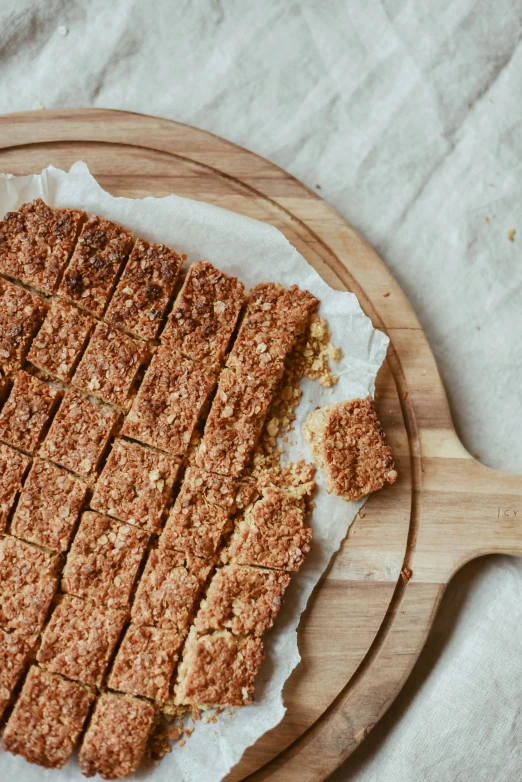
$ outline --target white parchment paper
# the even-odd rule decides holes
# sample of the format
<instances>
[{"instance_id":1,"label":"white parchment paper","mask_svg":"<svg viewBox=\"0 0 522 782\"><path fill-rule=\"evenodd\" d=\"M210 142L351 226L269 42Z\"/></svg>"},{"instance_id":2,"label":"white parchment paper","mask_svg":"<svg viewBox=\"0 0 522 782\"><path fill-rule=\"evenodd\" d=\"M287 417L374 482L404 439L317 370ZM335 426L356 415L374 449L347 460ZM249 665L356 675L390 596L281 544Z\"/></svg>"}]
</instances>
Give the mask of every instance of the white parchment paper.
<instances>
[{"instance_id":1,"label":"white parchment paper","mask_svg":"<svg viewBox=\"0 0 522 782\"><path fill-rule=\"evenodd\" d=\"M321 301L320 314L326 318L333 333L332 342L342 348L343 358L333 368L340 382L331 389L324 389L316 382L303 380L303 394L287 454L290 459L311 458L302 436L301 427L309 411L318 406L373 393L376 374L385 356L389 338L372 327L353 294L332 290L278 230L261 222L203 203L171 195L164 198L127 199L113 197L99 186L84 163L76 162L68 173L49 166L39 175L20 177L0 175L0 216L39 196L52 206L80 208L121 223L146 239L171 245L188 256L188 263L200 259L209 260L224 272L238 276L248 288L262 281L277 281L287 286L295 283L315 294ZM302 570L294 575L275 627L264 637L266 658L258 677L255 703L234 712L226 712L214 723L197 722L194 734L182 749L176 747L153 770L137 772L139 777L153 777L160 782L171 780L218 782L239 761L244 751L267 731L279 723L285 712L282 692L285 681L300 660L296 629L310 594L345 535L362 502L348 504L326 492L322 477L318 472L319 489L316 498L316 506L308 522L313 528L312 549ZM57 778L56 773L32 766L2 750L0 754L0 779L22 779L26 782L35 782L48 777ZM71 759L61 773L61 780L82 780L76 759Z\"/></svg>"}]
</instances>

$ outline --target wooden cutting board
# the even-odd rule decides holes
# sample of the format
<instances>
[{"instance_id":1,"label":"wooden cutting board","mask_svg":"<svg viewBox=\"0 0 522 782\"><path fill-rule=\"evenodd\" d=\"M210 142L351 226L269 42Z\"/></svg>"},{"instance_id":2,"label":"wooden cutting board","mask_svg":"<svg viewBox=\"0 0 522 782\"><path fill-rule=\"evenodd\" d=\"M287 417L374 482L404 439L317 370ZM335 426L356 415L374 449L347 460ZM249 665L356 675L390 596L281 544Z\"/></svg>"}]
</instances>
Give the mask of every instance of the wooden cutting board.
<instances>
[{"instance_id":1,"label":"wooden cutting board","mask_svg":"<svg viewBox=\"0 0 522 782\"><path fill-rule=\"evenodd\" d=\"M276 166L215 136L181 124L134 114L99 110L57 110L0 117L0 171L20 175L38 172L49 163L67 170L75 160L83 159L101 185L113 194L130 197L161 196L172 193L212 203L276 225L333 288L353 290L373 324L391 337L390 350L377 382L378 412L394 451L400 479L369 500L312 597L299 628L299 644L302 660L284 689L287 713L282 723L248 751L229 779L308 781L325 779L357 746L390 705L406 679L424 643L445 586L455 571L471 558L494 552L522 555L522 494L520 477L499 474L477 463L463 448L454 431L444 389L423 331L397 283L366 242L323 200Z\"/></svg>"}]
</instances>

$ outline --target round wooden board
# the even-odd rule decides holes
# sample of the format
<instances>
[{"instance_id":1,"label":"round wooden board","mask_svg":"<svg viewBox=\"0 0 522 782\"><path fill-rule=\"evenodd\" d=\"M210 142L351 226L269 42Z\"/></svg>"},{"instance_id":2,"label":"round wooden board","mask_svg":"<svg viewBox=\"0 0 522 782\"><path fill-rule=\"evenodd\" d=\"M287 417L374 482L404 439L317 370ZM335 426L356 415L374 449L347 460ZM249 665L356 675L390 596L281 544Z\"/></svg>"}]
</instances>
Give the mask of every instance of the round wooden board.
<instances>
[{"instance_id":1,"label":"round wooden board","mask_svg":"<svg viewBox=\"0 0 522 782\"><path fill-rule=\"evenodd\" d=\"M522 555L522 537L517 527L522 508L518 476L499 475L475 462L460 444L454 432L443 386L420 325L398 286L375 253L324 201L282 170L247 151L207 133L177 123L133 114L100 110L56 110L0 117L0 171L20 175L34 173L51 164L67 170L78 158L84 160L100 184L114 195L137 197L176 194L208 202L274 224L334 288L352 290L376 327L387 332L392 342L377 384L379 414L393 449L401 478L369 500L311 599L298 631L302 661L285 687L286 715L282 723L248 751L229 779L317 780L324 779L349 755L386 710L404 682L423 645L445 585L457 569L472 557L496 551Z\"/></svg>"}]
</instances>

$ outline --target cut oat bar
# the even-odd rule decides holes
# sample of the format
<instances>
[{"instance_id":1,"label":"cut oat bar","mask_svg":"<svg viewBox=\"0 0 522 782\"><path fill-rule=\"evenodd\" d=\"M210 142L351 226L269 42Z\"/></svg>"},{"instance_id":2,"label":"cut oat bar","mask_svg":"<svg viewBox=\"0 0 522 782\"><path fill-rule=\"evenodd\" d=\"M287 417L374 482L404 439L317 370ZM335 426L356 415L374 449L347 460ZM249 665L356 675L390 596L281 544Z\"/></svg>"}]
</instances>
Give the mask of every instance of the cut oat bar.
<instances>
[{"instance_id":1,"label":"cut oat bar","mask_svg":"<svg viewBox=\"0 0 522 782\"><path fill-rule=\"evenodd\" d=\"M121 267L130 250L132 243L132 232L115 223L93 216L84 225L69 264L65 272L58 291L59 295L78 303L83 308L99 317L103 315Z\"/></svg>"},{"instance_id":2,"label":"cut oat bar","mask_svg":"<svg viewBox=\"0 0 522 782\"><path fill-rule=\"evenodd\" d=\"M309 415L303 427L304 436L310 446L313 458L324 474L328 491L340 496L347 501L355 500L383 487L385 482L394 483L397 477L392 455L391 448L387 445L385 435L378 420L373 399L368 397L319 408Z\"/></svg>"},{"instance_id":3,"label":"cut oat bar","mask_svg":"<svg viewBox=\"0 0 522 782\"><path fill-rule=\"evenodd\" d=\"M216 379L212 371L183 357L167 348L161 348L154 356L123 426L121 433L142 442L175 455L182 455L187 448L197 420L210 392L215 385Z\"/></svg>"},{"instance_id":4,"label":"cut oat bar","mask_svg":"<svg viewBox=\"0 0 522 782\"><path fill-rule=\"evenodd\" d=\"M14 689L20 677L24 670L30 656L34 642L34 637L27 637L23 636L18 633L8 633L0 628L0 721L11 698Z\"/></svg>"},{"instance_id":5,"label":"cut oat bar","mask_svg":"<svg viewBox=\"0 0 522 782\"><path fill-rule=\"evenodd\" d=\"M50 417L53 408L61 393L58 389L20 370L16 375L15 380L8 398L0 414L0 439L10 445L32 454L36 451Z\"/></svg>"},{"instance_id":6,"label":"cut oat bar","mask_svg":"<svg viewBox=\"0 0 522 782\"><path fill-rule=\"evenodd\" d=\"M98 323L72 379L73 386L106 402L117 406L125 410L130 406L130 393L138 372L147 354L147 349L144 343L111 328L104 323Z\"/></svg>"},{"instance_id":7,"label":"cut oat bar","mask_svg":"<svg viewBox=\"0 0 522 782\"><path fill-rule=\"evenodd\" d=\"M41 645L37 655L37 660L42 668L85 684L100 686L127 616L127 611L105 607L102 601L95 603L65 594L55 608L42 636Z\"/></svg>"},{"instance_id":8,"label":"cut oat bar","mask_svg":"<svg viewBox=\"0 0 522 782\"><path fill-rule=\"evenodd\" d=\"M290 571L296 571L300 569L309 550L313 531L304 524L304 509L296 501L278 489L266 488L262 496L236 525L228 546L223 555L224 561L246 565L251 565Z\"/></svg>"},{"instance_id":9,"label":"cut oat bar","mask_svg":"<svg viewBox=\"0 0 522 782\"><path fill-rule=\"evenodd\" d=\"M62 591L112 607L127 605L132 587L149 538L143 531L93 512L86 512L82 516L79 528L71 547L63 573L62 582Z\"/></svg>"},{"instance_id":10,"label":"cut oat bar","mask_svg":"<svg viewBox=\"0 0 522 782\"><path fill-rule=\"evenodd\" d=\"M58 564L57 558L29 544L9 536L0 539L0 626L10 631L18 631L26 635L37 633L42 626L57 586L56 572Z\"/></svg>"},{"instance_id":11,"label":"cut oat bar","mask_svg":"<svg viewBox=\"0 0 522 782\"><path fill-rule=\"evenodd\" d=\"M48 463L36 458L33 463L19 500L11 525L12 534L29 542L60 552L67 551L71 536L80 514L88 487L82 482L55 465Z\"/></svg>"},{"instance_id":12,"label":"cut oat bar","mask_svg":"<svg viewBox=\"0 0 522 782\"><path fill-rule=\"evenodd\" d=\"M286 573L236 565L229 565L217 570L211 581L194 623L198 633L202 634L226 629L239 636L248 635L262 636L266 629L272 626L281 606L283 596L291 577Z\"/></svg>"},{"instance_id":13,"label":"cut oat bar","mask_svg":"<svg viewBox=\"0 0 522 782\"><path fill-rule=\"evenodd\" d=\"M165 703L169 695L169 686L184 636L173 630L131 624L127 630L117 654L108 681L108 687L124 693L145 697Z\"/></svg>"},{"instance_id":14,"label":"cut oat bar","mask_svg":"<svg viewBox=\"0 0 522 782\"><path fill-rule=\"evenodd\" d=\"M29 762L38 764L46 768L60 769L69 758L83 726L91 704L95 697L94 693L79 684L68 681L33 666L29 672L13 711L7 723L3 737L4 745L11 753L22 756Z\"/></svg>"},{"instance_id":15,"label":"cut oat bar","mask_svg":"<svg viewBox=\"0 0 522 782\"><path fill-rule=\"evenodd\" d=\"M311 314L317 307L319 303L318 299L306 290L302 290L294 285L287 289L276 283L261 283L251 289L242 325L246 328L270 331L288 332L296 336L300 334L305 330Z\"/></svg>"},{"instance_id":16,"label":"cut oat bar","mask_svg":"<svg viewBox=\"0 0 522 782\"><path fill-rule=\"evenodd\" d=\"M244 285L235 278L225 275L208 262L199 261L191 266L173 308L161 337L163 343L194 360L213 365L222 359L234 329L243 301Z\"/></svg>"},{"instance_id":17,"label":"cut oat bar","mask_svg":"<svg viewBox=\"0 0 522 782\"><path fill-rule=\"evenodd\" d=\"M273 392L272 388L259 380L238 374L226 368L220 375L218 388L206 423L203 438L196 455L196 464L204 469L226 475L239 476L245 467L258 440Z\"/></svg>"},{"instance_id":18,"label":"cut oat bar","mask_svg":"<svg viewBox=\"0 0 522 782\"><path fill-rule=\"evenodd\" d=\"M85 776L91 777L98 773L103 779L124 778L137 769L143 756L155 716L155 710L150 703L131 697L105 693L97 701L79 752L80 769Z\"/></svg>"},{"instance_id":19,"label":"cut oat bar","mask_svg":"<svg viewBox=\"0 0 522 782\"><path fill-rule=\"evenodd\" d=\"M188 491L183 486L169 515L159 542L160 548L169 550L182 552L206 559L212 558L221 542L223 536L228 530L230 526L230 512L221 507L209 505L201 493Z\"/></svg>"},{"instance_id":20,"label":"cut oat bar","mask_svg":"<svg viewBox=\"0 0 522 782\"><path fill-rule=\"evenodd\" d=\"M184 258L166 245L150 243L138 237L107 311L104 319L127 331L146 340L156 337L175 285Z\"/></svg>"},{"instance_id":21,"label":"cut oat bar","mask_svg":"<svg viewBox=\"0 0 522 782\"><path fill-rule=\"evenodd\" d=\"M294 345L294 335L290 332L280 332L274 329L270 330L263 330L256 327L251 327L244 322L233 345L232 349L227 359L226 366L241 374L245 374L259 379L271 386L282 377L284 370L284 361Z\"/></svg>"},{"instance_id":22,"label":"cut oat bar","mask_svg":"<svg viewBox=\"0 0 522 782\"><path fill-rule=\"evenodd\" d=\"M39 452L40 456L56 463L63 467L87 478L94 474L118 419L117 415L114 411L72 392L67 392L63 399L47 435Z\"/></svg>"},{"instance_id":23,"label":"cut oat bar","mask_svg":"<svg viewBox=\"0 0 522 782\"><path fill-rule=\"evenodd\" d=\"M145 569L138 585L131 612L132 621L137 625L147 625L175 631L181 634L186 631L198 596L213 565L200 559L188 556L183 553L170 551L163 549L155 549L150 552Z\"/></svg>"},{"instance_id":24,"label":"cut oat bar","mask_svg":"<svg viewBox=\"0 0 522 782\"><path fill-rule=\"evenodd\" d=\"M162 514L170 498L174 481L180 465L180 460L132 442L117 438L94 490L90 505L93 509L144 529L150 533L160 533Z\"/></svg>"},{"instance_id":25,"label":"cut oat bar","mask_svg":"<svg viewBox=\"0 0 522 782\"><path fill-rule=\"evenodd\" d=\"M44 318L47 306L44 300L20 287L12 284L0 278L0 366L6 372L12 372L22 366L32 338Z\"/></svg>"},{"instance_id":26,"label":"cut oat bar","mask_svg":"<svg viewBox=\"0 0 522 782\"><path fill-rule=\"evenodd\" d=\"M94 319L74 306L56 298L51 304L43 323L32 344L27 357L30 362L44 372L63 381L69 382L91 330L95 323Z\"/></svg>"},{"instance_id":27,"label":"cut oat bar","mask_svg":"<svg viewBox=\"0 0 522 782\"><path fill-rule=\"evenodd\" d=\"M201 494L209 505L217 505L231 512L235 509L239 487L239 482L236 478L212 473L197 467L189 467L185 473L182 488L180 494L189 500L190 495L195 494Z\"/></svg>"},{"instance_id":28,"label":"cut oat bar","mask_svg":"<svg viewBox=\"0 0 522 782\"><path fill-rule=\"evenodd\" d=\"M7 520L18 492L21 491L23 478L31 462L30 458L0 443L0 534L5 531Z\"/></svg>"},{"instance_id":29,"label":"cut oat bar","mask_svg":"<svg viewBox=\"0 0 522 782\"><path fill-rule=\"evenodd\" d=\"M16 212L7 213L0 225L0 271L8 275L51 294L56 291L63 271L68 261L81 226L86 218L84 211L65 209L55 209L45 204L40 198L24 205Z\"/></svg>"},{"instance_id":30,"label":"cut oat bar","mask_svg":"<svg viewBox=\"0 0 522 782\"><path fill-rule=\"evenodd\" d=\"M207 635L199 636L193 626L183 650L183 659L179 666L175 690L177 703L200 706L243 706L253 701L254 680L264 657L262 641L256 637L238 638L226 630Z\"/></svg>"}]
</instances>

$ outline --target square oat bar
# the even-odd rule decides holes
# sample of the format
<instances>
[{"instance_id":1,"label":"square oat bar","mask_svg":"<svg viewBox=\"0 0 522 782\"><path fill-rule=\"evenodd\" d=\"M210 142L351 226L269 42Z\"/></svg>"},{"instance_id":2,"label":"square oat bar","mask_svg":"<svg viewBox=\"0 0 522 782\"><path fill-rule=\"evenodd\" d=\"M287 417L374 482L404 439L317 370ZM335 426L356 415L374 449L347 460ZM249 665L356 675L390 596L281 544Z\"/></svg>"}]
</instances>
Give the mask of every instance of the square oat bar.
<instances>
[{"instance_id":1,"label":"square oat bar","mask_svg":"<svg viewBox=\"0 0 522 782\"><path fill-rule=\"evenodd\" d=\"M35 763L46 768L60 769L69 758L83 726L91 704L95 697L94 693L79 684L68 681L33 666L29 672L15 706L6 726L3 737L4 745L11 753L23 756L28 762Z\"/></svg>"},{"instance_id":2,"label":"square oat bar","mask_svg":"<svg viewBox=\"0 0 522 782\"><path fill-rule=\"evenodd\" d=\"M318 299L306 290L302 290L294 285L287 289L283 288L279 283L269 283L257 284L250 292L244 318L242 324L244 328L271 332L275 330L279 332L288 332L295 337L303 333L313 312L317 307L319 303Z\"/></svg>"},{"instance_id":3,"label":"square oat bar","mask_svg":"<svg viewBox=\"0 0 522 782\"><path fill-rule=\"evenodd\" d=\"M79 758L81 772L88 777L98 774L105 779L123 778L136 770L145 751L147 740L155 719L155 710L150 703L128 696L121 696L106 692L97 701L80 749Z\"/></svg>"},{"instance_id":4,"label":"square oat bar","mask_svg":"<svg viewBox=\"0 0 522 782\"><path fill-rule=\"evenodd\" d=\"M181 461L168 455L120 438L116 438L109 456L95 487L91 503L91 508L143 529L150 533L160 533L162 514L170 499L172 489Z\"/></svg>"},{"instance_id":5,"label":"square oat bar","mask_svg":"<svg viewBox=\"0 0 522 782\"><path fill-rule=\"evenodd\" d=\"M15 538L6 536L0 539L0 626L10 631L18 631L25 635L35 634L41 629L57 587L57 576L58 558Z\"/></svg>"},{"instance_id":6,"label":"square oat bar","mask_svg":"<svg viewBox=\"0 0 522 782\"><path fill-rule=\"evenodd\" d=\"M105 607L103 603L86 601L76 597L65 595L55 608L42 636L41 645L37 655L37 660L42 668L85 684L100 686L127 616L127 611Z\"/></svg>"},{"instance_id":7,"label":"square oat bar","mask_svg":"<svg viewBox=\"0 0 522 782\"><path fill-rule=\"evenodd\" d=\"M244 285L236 278L225 275L208 262L198 261L191 266L161 336L161 341L167 346L196 361L212 365L221 362L235 327L244 298Z\"/></svg>"},{"instance_id":8,"label":"square oat bar","mask_svg":"<svg viewBox=\"0 0 522 782\"><path fill-rule=\"evenodd\" d=\"M144 343L111 328L104 323L98 323L72 379L72 385L106 402L125 410L130 406L130 392L139 370L148 352Z\"/></svg>"},{"instance_id":9,"label":"square oat bar","mask_svg":"<svg viewBox=\"0 0 522 782\"><path fill-rule=\"evenodd\" d=\"M182 644L184 636L173 630L131 624L128 628L116 656L108 681L108 686L113 689L128 694L141 696L166 703L169 695L169 686L178 657L178 652Z\"/></svg>"},{"instance_id":10,"label":"square oat bar","mask_svg":"<svg viewBox=\"0 0 522 782\"><path fill-rule=\"evenodd\" d=\"M4 532L6 527L8 517L17 495L22 490L22 480L31 462L30 458L12 449L5 445L0 444L0 534Z\"/></svg>"},{"instance_id":11,"label":"square oat bar","mask_svg":"<svg viewBox=\"0 0 522 782\"><path fill-rule=\"evenodd\" d=\"M240 638L225 630L199 637L196 630L193 626L183 649L183 659L179 666L175 690L176 696L176 703L200 706L242 706L251 702L254 690L254 680L264 657L262 641L256 637Z\"/></svg>"},{"instance_id":12,"label":"square oat bar","mask_svg":"<svg viewBox=\"0 0 522 782\"><path fill-rule=\"evenodd\" d=\"M44 300L20 287L12 284L0 278L0 366L6 372L12 372L22 366L33 336L39 327L46 313L47 306Z\"/></svg>"},{"instance_id":13,"label":"square oat bar","mask_svg":"<svg viewBox=\"0 0 522 782\"><path fill-rule=\"evenodd\" d=\"M81 226L86 218L84 211L65 209L55 209L45 204L40 198L24 205L16 212L7 213L0 225L0 271L9 276L20 279L30 285L51 294L56 291L63 271L68 261Z\"/></svg>"},{"instance_id":14,"label":"square oat bar","mask_svg":"<svg viewBox=\"0 0 522 782\"><path fill-rule=\"evenodd\" d=\"M184 484L169 515L159 542L160 548L190 554L203 559L212 559L224 535L230 527L230 512L221 507L208 504L202 494L185 489Z\"/></svg>"},{"instance_id":15,"label":"square oat bar","mask_svg":"<svg viewBox=\"0 0 522 782\"><path fill-rule=\"evenodd\" d=\"M174 552L163 549L155 549L150 552L145 569L138 585L131 611L132 620L135 625L154 626L175 631L181 634L186 632L198 596L212 567L212 564L179 552Z\"/></svg>"},{"instance_id":16,"label":"square oat bar","mask_svg":"<svg viewBox=\"0 0 522 782\"><path fill-rule=\"evenodd\" d=\"M249 326L244 322L239 331L227 359L226 366L238 372L264 381L267 385L272 386L282 377L285 368L284 361L294 345L295 337L289 332L280 332L274 329L270 330L263 330Z\"/></svg>"},{"instance_id":17,"label":"square oat bar","mask_svg":"<svg viewBox=\"0 0 522 782\"><path fill-rule=\"evenodd\" d=\"M93 216L84 225L70 261L58 290L58 294L76 303L83 308L99 317L103 315L121 267L131 248L132 242L132 232L115 223Z\"/></svg>"},{"instance_id":18,"label":"square oat bar","mask_svg":"<svg viewBox=\"0 0 522 782\"><path fill-rule=\"evenodd\" d=\"M181 356L167 348L160 348L151 361L132 407L123 425L122 434L175 455L181 456L188 447L191 436L201 411L216 381L214 373L209 369Z\"/></svg>"},{"instance_id":19,"label":"square oat bar","mask_svg":"<svg viewBox=\"0 0 522 782\"><path fill-rule=\"evenodd\" d=\"M78 531L73 541L62 576L62 590L67 593L103 604L111 607L126 606L149 538L143 531L93 512L85 512L82 517Z\"/></svg>"},{"instance_id":20,"label":"square oat bar","mask_svg":"<svg viewBox=\"0 0 522 782\"><path fill-rule=\"evenodd\" d=\"M107 321L145 340L154 339L157 334L174 288L184 258L165 245L154 244L138 238L104 317Z\"/></svg>"},{"instance_id":21,"label":"square oat bar","mask_svg":"<svg viewBox=\"0 0 522 782\"><path fill-rule=\"evenodd\" d=\"M66 392L47 435L39 452L40 456L56 463L63 467L87 478L94 474L118 419L116 412L79 395L73 392Z\"/></svg>"},{"instance_id":22,"label":"square oat bar","mask_svg":"<svg viewBox=\"0 0 522 782\"><path fill-rule=\"evenodd\" d=\"M95 324L94 319L74 306L56 298L51 304L46 316L40 329L32 343L27 358L32 364L51 376L66 382L70 380L90 332Z\"/></svg>"},{"instance_id":23,"label":"square oat bar","mask_svg":"<svg viewBox=\"0 0 522 782\"><path fill-rule=\"evenodd\" d=\"M34 643L34 637L27 637L23 636L18 633L8 633L0 628L0 721L6 708L10 700L14 689L29 659Z\"/></svg>"},{"instance_id":24,"label":"square oat bar","mask_svg":"<svg viewBox=\"0 0 522 782\"><path fill-rule=\"evenodd\" d=\"M192 494L196 493L201 494L209 505L217 505L227 510L232 513L235 509L238 493L240 489L239 481L233 477L216 474L197 467L189 467L185 473L181 492L186 499Z\"/></svg>"},{"instance_id":25,"label":"square oat bar","mask_svg":"<svg viewBox=\"0 0 522 782\"><path fill-rule=\"evenodd\" d=\"M36 458L33 463L17 506L11 525L11 533L17 537L40 546L60 552L66 551L79 516L87 491L87 485L55 465Z\"/></svg>"},{"instance_id":26,"label":"square oat bar","mask_svg":"<svg viewBox=\"0 0 522 782\"><path fill-rule=\"evenodd\" d=\"M55 404L62 394L58 389L20 370L15 376L15 380L8 398L0 414L0 440L19 449L32 454L36 451L41 440Z\"/></svg>"}]
</instances>

